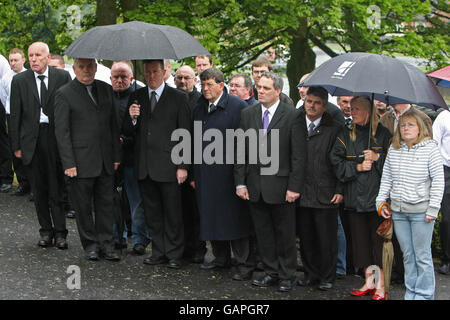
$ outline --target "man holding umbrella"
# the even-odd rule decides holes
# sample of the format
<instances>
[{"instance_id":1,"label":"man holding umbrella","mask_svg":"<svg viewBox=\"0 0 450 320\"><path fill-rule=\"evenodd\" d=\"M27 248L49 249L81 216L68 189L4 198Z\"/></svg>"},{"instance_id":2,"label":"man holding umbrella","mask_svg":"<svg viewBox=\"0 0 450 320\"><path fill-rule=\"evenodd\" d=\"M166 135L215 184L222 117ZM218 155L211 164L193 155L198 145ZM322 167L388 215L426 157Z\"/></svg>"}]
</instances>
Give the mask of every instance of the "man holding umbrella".
<instances>
[{"instance_id":1,"label":"man holding umbrella","mask_svg":"<svg viewBox=\"0 0 450 320\"><path fill-rule=\"evenodd\" d=\"M144 260L145 264L153 265L166 263L169 268L180 268L184 247L183 220L181 206L181 190L180 185L186 180L188 172L188 164L175 165L171 158L171 149L177 143L171 140L172 132L177 129L191 130L191 120L187 94L169 86L164 83L165 68L163 60L144 60L144 73L147 86L138 90L132 94L129 101L139 103L131 103L129 110L129 116L124 120L123 133L129 136L135 136L135 146L134 171L138 180L150 234L152 238L152 255Z\"/></svg>"}]
</instances>

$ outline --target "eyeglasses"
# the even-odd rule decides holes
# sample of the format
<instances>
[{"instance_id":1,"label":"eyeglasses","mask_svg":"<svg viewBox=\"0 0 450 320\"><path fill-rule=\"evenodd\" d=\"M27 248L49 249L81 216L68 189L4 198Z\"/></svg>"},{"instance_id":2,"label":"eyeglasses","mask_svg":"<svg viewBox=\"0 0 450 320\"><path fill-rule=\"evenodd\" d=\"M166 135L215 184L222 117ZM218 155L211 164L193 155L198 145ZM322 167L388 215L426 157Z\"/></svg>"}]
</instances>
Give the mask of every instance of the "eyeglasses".
<instances>
[{"instance_id":1,"label":"eyeglasses","mask_svg":"<svg viewBox=\"0 0 450 320\"><path fill-rule=\"evenodd\" d=\"M178 80L183 80L181 79L189 80L194 78L195 77L185 76L176 76L175 78Z\"/></svg>"},{"instance_id":2,"label":"eyeglasses","mask_svg":"<svg viewBox=\"0 0 450 320\"><path fill-rule=\"evenodd\" d=\"M237 84L231 83L230 83L229 87L232 88L240 88L244 86L242 86Z\"/></svg>"},{"instance_id":3,"label":"eyeglasses","mask_svg":"<svg viewBox=\"0 0 450 320\"><path fill-rule=\"evenodd\" d=\"M401 129L405 129L406 127L411 128L417 127L417 124L413 123L404 123L400 125L400 126Z\"/></svg>"}]
</instances>

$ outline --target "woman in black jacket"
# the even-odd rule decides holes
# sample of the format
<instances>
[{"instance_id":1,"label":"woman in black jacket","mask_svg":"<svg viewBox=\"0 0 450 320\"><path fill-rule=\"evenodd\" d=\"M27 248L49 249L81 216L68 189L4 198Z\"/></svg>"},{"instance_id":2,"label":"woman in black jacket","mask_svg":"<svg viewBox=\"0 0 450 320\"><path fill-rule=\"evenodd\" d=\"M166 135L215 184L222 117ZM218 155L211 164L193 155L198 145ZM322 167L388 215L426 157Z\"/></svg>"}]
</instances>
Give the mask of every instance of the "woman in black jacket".
<instances>
[{"instance_id":1,"label":"woman in black jacket","mask_svg":"<svg viewBox=\"0 0 450 320\"><path fill-rule=\"evenodd\" d=\"M375 200L378 193L384 161L391 137L390 133L385 127L378 123L378 118L374 107L371 113L372 103L367 96L355 96L351 101L351 112L353 120L351 131L346 126L339 133L330 155L330 159L334 167L338 179L344 183L344 199L345 207L348 212L351 233L354 264L355 268L366 268L372 265L382 266L382 251L383 239L375 233L382 220L376 212ZM359 295L373 294L373 299L378 300L384 299L384 285L381 271L380 273L381 283L375 290L372 285L366 282L359 290L352 291L352 295ZM369 146L369 131L371 136Z\"/></svg>"}]
</instances>

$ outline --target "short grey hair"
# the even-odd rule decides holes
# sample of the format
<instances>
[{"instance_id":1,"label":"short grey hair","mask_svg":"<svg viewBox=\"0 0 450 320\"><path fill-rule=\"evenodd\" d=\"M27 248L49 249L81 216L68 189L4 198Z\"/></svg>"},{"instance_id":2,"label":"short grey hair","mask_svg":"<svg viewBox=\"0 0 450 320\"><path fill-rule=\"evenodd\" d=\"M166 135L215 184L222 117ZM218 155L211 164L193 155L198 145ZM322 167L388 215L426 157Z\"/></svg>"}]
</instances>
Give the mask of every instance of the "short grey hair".
<instances>
[{"instance_id":1,"label":"short grey hair","mask_svg":"<svg viewBox=\"0 0 450 320\"><path fill-rule=\"evenodd\" d=\"M213 67L203 71L200 75L200 79L201 81L205 81L210 79L214 79L216 83L219 83L224 82L224 77L223 72Z\"/></svg>"},{"instance_id":2,"label":"short grey hair","mask_svg":"<svg viewBox=\"0 0 450 320\"><path fill-rule=\"evenodd\" d=\"M273 83L275 90L282 90L283 88L283 81L281 77L276 74L272 72L264 72L261 77L265 77L273 80Z\"/></svg>"},{"instance_id":3,"label":"short grey hair","mask_svg":"<svg viewBox=\"0 0 450 320\"><path fill-rule=\"evenodd\" d=\"M232 76L232 79L239 77L242 77L244 79L244 83L245 87L250 87L251 89L252 85L252 81L249 75L248 75L244 73L238 73L240 74L236 74Z\"/></svg>"}]
</instances>

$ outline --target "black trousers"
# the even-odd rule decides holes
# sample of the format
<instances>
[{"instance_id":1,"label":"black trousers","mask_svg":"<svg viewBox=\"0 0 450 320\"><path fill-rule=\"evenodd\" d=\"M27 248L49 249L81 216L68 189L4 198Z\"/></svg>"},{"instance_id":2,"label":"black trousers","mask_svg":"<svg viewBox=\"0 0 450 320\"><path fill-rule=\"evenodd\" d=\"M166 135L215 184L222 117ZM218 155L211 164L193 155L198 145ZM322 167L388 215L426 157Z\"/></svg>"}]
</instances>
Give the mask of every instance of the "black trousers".
<instances>
[{"instance_id":1,"label":"black trousers","mask_svg":"<svg viewBox=\"0 0 450 320\"><path fill-rule=\"evenodd\" d=\"M187 181L181 185L181 193L184 228L184 239L185 243L184 256L186 258L192 258L197 255L198 256L204 256L207 251L206 245L206 241L200 240L200 216L197 203L195 191L189 184Z\"/></svg>"},{"instance_id":2,"label":"black trousers","mask_svg":"<svg viewBox=\"0 0 450 320\"><path fill-rule=\"evenodd\" d=\"M337 220L338 208L323 209L299 207L297 210L296 221L301 238L300 247L300 252L303 265L305 269L305 278L312 281L329 282L333 282L335 278L338 248L337 247Z\"/></svg>"},{"instance_id":3,"label":"black trousers","mask_svg":"<svg viewBox=\"0 0 450 320\"><path fill-rule=\"evenodd\" d=\"M39 128L39 134L35 151L30 164L26 166L32 190L34 194L34 202L40 227L40 232L41 236L47 235L61 237L66 237L67 233L66 224L66 220L61 200L61 194L62 186L60 185L62 173L62 169L56 164L56 151L49 146L49 137L50 131L47 124L41 124Z\"/></svg>"},{"instance_id":4,"label":"black trousers","mask_svg":"<svg viewBox=\"0 0 450 320\"><path fill-rule=\"evenodd\" d=\"M444 166L445 187L444 192L443 198L441 204L441 210L442 218L440 224L440 236L442 252L441 259L441 263L450 263L450 167Z\"/></svg>"},{"instance_id":5,"label":"black trousers","mask_svg":"<svg viewBox=\"0 0 450 320\"><path fill-rule=\"evenodd\" d=\"M247 273L252 272L255 268L256 264L255 257L255 251L249 237L239 239L231 240L212 240L211 243L213 255L215 255L214 264L222 266L227 267L231 266L231 250L233 253L233 255L236 261L236 267L239 273Z\"/></svg>"},{"instance_id":6,"label":"black trousers","mask_svg":"<svg viewBox=\"0 0 450 320\"><path fill-rule=\"evenodd\" d=\"M184 235L183 214L181 208L181 192L180 187L177 182L162 182L154 181L148 177L139 181L139 186L143 200L144 210L150 234L152 237L152 257L157 259L165 257L170 260L181 260L184 252Z\"/></svg>"},{"instance_id":7,"label":"black trousers","mask_svg":"<svg viewBox=\"0 0 450 320\"><path fill-rule=\"evenodd\" d=\"M103 170L100 176L91 178L71 178L68 183L69 198L73 207L76 212L76 221L81 243L83 247L86 251L99 250L106 252L112 251L114 247L113 236L113 224L114 220L113 211L113 190L114 176L108 174ZM94 206L94 215L92 211L92 202Z\"/></svg>"},{"instance_id":8,"label":"black trousers","mask_svg":"<svg viewBox=\"0 0 450 320\"><path fill-rule=\"evenodd\" d=\"M259 254L263 263L265 273L273 277L285 280L294 280L297 264L295 209L295 203L277 204L268 204L263 201L262 196L258 202L250 202L250 211L255 229Z\"/></svg>"},{"instance_id":9,"label":"black trousers","mask_svg":"<svg viewBox=\"0 0 450 320\"><path fill-rule=\"evenodd\" d=\"M6 169L4 169L8 172L6 180L7 179L6 183L10 184L13 182L14 172L15 172L19 184L26 189L30 189L30 184L29 180L27 176L27 170L23 164L21 159L15 157L14 150L11 150L11 139L8 134L8 149L10 154L9 161L7 165L5 163ZM9 123L10 119L10 115L6 115L7 123ZM13 173L12 166L15 168Z\"/></svg>"},{"instance_id":10,"label":"black trousers","mask_svg":"<svg viewBox=\"0 0 450 320\"><path fill-rule=\"evenodd\" d=\"M0 104L0 184L11 184L13 180L12 161L12 154L9 141L7 130L7 123L5 110Z\"/></svg>"}]
</instances>

